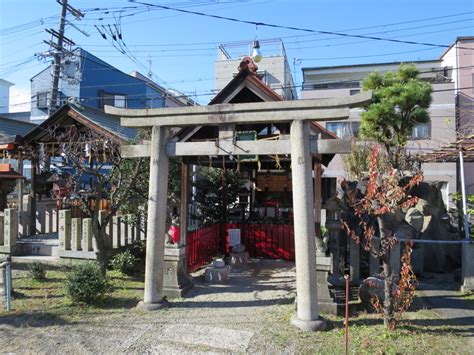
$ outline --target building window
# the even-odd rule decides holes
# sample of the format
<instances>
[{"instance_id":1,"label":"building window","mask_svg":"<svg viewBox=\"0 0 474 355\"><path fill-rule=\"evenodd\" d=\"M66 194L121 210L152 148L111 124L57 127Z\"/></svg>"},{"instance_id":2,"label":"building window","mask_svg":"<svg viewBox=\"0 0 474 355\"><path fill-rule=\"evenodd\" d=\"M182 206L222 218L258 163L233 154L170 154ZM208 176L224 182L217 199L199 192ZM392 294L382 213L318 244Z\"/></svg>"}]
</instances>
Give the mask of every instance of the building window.
<instances>
[{"instance_id":1,"label":"building window","mask_svg":"<svg viewBox=\"0 0 474 355\"><path fill-rule=\"evenodd\" d=\"M411 138L414 139L429 139L430 137L430 127L431 127L430 123L426 123L428 124L417 124L413 126Z\"/></svg>"},{"instance_id":2,"label":"building window","mask_svg":"<svg viewBox=\"0 0 474 355\"><path fill-rule=\"evenodd\" d=\"M347 88L351 89L354 88L359 88L360 86L360 82L358 81L339 81L337 82L332 82L317 84L307 83L303 83L303 90L322 89L338 89Z\"/></svg>"},{"instance_id":3,"label":"building window","mask_svg":"<svg viewBox=\"0 0 474 355\"><path fill-rule=\"evenodd\" d=\"M360 89L351 89L350 92L350 96L356 95L356 94L360 93Z\"/></svg>"},{"instance_id":4,"label":"building window","mask_svg":"<svg viewBox=\"0 0 474 355\"><path fill-rule=\"evenodd\" d=\"M41 109L45 109L48 108L48 96L49 96L47 92L42 92L44 93L37 93L36 102L36 104L37 108Z\"/></svg>"},{"instance_id":5,"label":"building window","mask_svg":"<svg viewBox=\"0 0 474 355\"><path fill-rule=\"evenodd\" d=\"M102 108L106 105L113 106L121 108L126 108L127 106L127 96L122 94L116 94L104 92L101 92L100 97L100 107L103 107Z\"/></svg>"},{"instance_id":6,"label":"building window","mask_svg":"<svg viewBox=\"0 0 474 355\"><path fill-rule=\"evenodd\" d=\"M122 108L126 108L126 96L124 95L114 95L114 106L117 107Z\"/></svg>"},{"instance_id":7,"label":"building window","mask_svg":"<svg viewBox=\"0 0 474 355\"><path fill-rule=\"evenodd\" d=\"M326 129L338 135L337 137L345 140L349 140L355 137L358 137L359 132L360 122L330 122L326 123Z\"/></svg>"}]
</instances>

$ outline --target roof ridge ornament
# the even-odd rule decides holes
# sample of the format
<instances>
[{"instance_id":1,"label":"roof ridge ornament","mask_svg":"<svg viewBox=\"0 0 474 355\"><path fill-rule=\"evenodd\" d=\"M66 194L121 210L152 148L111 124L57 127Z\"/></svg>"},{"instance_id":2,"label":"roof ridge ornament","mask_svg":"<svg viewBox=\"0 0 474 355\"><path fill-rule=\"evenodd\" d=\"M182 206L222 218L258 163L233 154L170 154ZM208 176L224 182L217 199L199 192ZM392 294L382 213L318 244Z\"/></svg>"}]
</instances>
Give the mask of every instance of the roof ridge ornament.
<instances>
[{"instance_id":1,"label":"roof ridge ornament","mask_svg":"<svg viewBox=\"0 0 474 355\"><path fill-rule=\"evenodd\" d=\"M238 68L239 72L244 70L248 70L248 72L252 74L256 74L258 69L258 68L251 56L245 56L240 63Z\"/></svg>"}]
</instances>

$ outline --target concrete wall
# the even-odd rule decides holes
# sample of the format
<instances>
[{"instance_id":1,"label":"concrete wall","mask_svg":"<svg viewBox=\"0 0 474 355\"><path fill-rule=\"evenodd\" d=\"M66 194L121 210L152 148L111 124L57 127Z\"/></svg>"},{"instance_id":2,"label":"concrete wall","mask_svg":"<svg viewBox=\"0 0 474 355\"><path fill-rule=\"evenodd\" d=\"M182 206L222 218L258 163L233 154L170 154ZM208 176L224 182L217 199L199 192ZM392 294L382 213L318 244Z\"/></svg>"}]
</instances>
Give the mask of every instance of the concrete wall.
<instances>
[{"instance_id":1,"label":"concrete wall","mask_svg":"<svg viewBox=\"0 0 474 355\"><path fill-rule=\"evenodd\" d=\"M263 57L261 62L257 63L258 68L258 72L265 71L264 82L271 87L274 91L283 96L288 100L296 99L297 95L295 90L290 68L285 56L272 56L270 57ZM237 59L233 59L217 60L215 63L215 88L219 91L223 89L232 79L238 72L238 68L242 58ZM286 88L281 87L286 86Z\"/></svg>"}]
</instances>

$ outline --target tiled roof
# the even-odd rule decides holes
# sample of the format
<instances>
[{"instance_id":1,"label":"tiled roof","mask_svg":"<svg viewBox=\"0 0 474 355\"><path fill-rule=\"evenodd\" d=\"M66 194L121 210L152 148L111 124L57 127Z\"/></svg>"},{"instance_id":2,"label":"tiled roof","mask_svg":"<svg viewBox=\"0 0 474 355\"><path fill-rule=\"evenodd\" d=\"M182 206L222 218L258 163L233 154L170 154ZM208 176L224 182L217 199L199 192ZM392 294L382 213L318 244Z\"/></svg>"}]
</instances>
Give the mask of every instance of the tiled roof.
<instances>
[{"instance_id":1,"label":"tiled roof","mask_svg":"<svg viewBox=\"0 0 474 355\"><path fill-rule=\"evenodd\" d=\"M134 139L137 135L137 128L123 127L120 124L120 118L114 115L107 114L103 111L93 108L85 106L79 107L71 104L70 106L74 111L83 116L87 119L92 122L113 134L124 140L129 140Z\"/></svg>"},{"instance_id":2,"label":"tiled roof","mask_svg":"<svg viewBox=\"0 0 474 355\"><path fill-rule=\"evenodd\" d=\"M4 117L0 115L0 139L2 140L6 137L11 137L13 138L18 135L22 136L36 127L37 125L33 123L16 120L9 118Z\"/></svg>"},{"instance_id":3,"label":"tiled roof","mask_svg":"<svg viewBox=\"0 0 474 355\"><path fill-rule=\"evenodd\" d=\"M51 116L23 137L24 142L31 142L39 139L43 136L47 135L47 127L54 125L61 124L65 119L72 118L84 125L103 133L108 134L121 140L130 140L135 138L137 134L137 128L122 127L120 124L120 117L107 114L104 111L83 105L80 106L69 103L63 106L59 109Z\"/></svg>"}]
</instances>

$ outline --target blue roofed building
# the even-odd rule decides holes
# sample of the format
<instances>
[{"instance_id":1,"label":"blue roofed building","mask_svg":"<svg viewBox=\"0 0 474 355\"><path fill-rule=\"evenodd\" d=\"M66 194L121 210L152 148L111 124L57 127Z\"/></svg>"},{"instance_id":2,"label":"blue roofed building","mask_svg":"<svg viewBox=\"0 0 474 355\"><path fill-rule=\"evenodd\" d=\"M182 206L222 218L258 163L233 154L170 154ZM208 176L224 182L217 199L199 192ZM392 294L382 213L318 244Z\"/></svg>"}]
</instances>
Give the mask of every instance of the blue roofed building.
<instances>
[{"instance_id":1,"label":"blue roofed building","mask_svg":"<svg viewBox=\"0 0 474 355\"><path fill-rule=\"evenodd\" d=\"M59 98L55 105L57 109L67 102L73 102L99 109L107 105L125 108L157 108L165 106L166 90L150 82L125 73L81 48L77 48L63 59L61 65L61 74L59 82ZM52 64L30 79L31 83L31 122L39 123L48 117L48 105L51 92L52 78Z\"/></svg>"}]
</instances>

